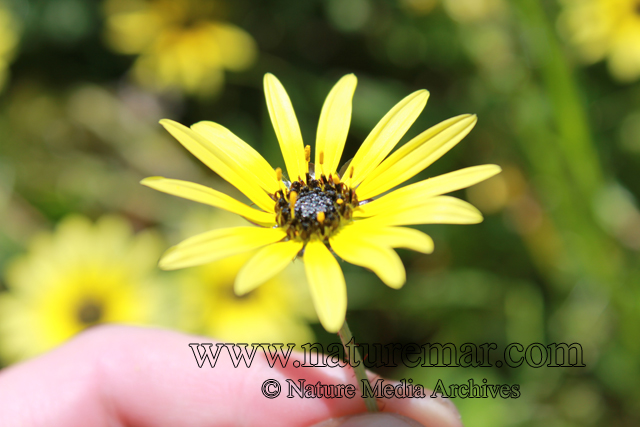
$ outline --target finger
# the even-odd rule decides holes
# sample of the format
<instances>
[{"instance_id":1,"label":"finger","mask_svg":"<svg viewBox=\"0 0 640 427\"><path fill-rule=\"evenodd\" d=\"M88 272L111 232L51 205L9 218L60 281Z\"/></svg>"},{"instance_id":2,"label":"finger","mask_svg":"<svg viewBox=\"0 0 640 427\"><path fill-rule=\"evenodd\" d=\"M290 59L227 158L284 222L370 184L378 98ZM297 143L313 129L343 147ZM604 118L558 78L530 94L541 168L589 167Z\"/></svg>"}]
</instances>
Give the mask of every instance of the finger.
<instances>
[{"instance_id":1,"label":"finger","mask_svg":"<svg viewBox=\"0 0 640 427\"><path fill-rule=\"evenodd\" d=\"M0 402L4 403L0 416L0 425L61 426L194 426L258 425L263 426L308 426L329 419L365 412L363 401L359 397L327 399L286 397L286 380L305 379L308 384L356 384L351 368L293 367L293 357L301 361L303 355L295 354L284 369L277 364L271 369L263 355L257 355L250 367L242 365L234 369L228 353L221 353L214 368L205 363L200 369L188 344L211 342L210 339L161 330L114 326L92 328L67 344L41 357L9 369L0 373ZM383 411L401 414L429 427L460 426L460 418L447 400L427 398L423 399L386 399L379 401ZM283 393L275 399L267 399L262 392L262 383L271 378L281 384Z\"/></svg>"},{"instance_id":2,"label":"finger","mask_svg":"<svg viewBox=\"0 0 640 427\"><path fill-rule=\"evenodd\" d=\"M367 413L330 420L315 425L312 427L422 427L422 425L413 420L400 415L388 413Z\"/></svg>"}]
</instances>

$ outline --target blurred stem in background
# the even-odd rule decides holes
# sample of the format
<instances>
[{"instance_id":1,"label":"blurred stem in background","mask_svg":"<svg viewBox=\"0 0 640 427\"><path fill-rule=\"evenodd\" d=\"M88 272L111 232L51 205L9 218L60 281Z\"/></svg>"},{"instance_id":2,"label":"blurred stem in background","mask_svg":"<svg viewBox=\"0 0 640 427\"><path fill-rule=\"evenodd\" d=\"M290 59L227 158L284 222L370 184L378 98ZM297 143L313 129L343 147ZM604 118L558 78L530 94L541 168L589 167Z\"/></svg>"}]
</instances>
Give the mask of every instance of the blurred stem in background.
<instances>
[{"instance_id":1,"label":"blurred stem in background","mask_svg":"<svg viewBox=\"0 0 640 427\"><path fill-rule=\"evenodd\" d=\"M547 329L552 335L551 339L565 339L583 344L589 358L588 365L600 381L618 393L637 396L637 390L632 379L640 375L640 369L633 356L639 349L637 334L631 331L629 325L636 325L640 320L637 308L639 272L629 253L605 233L595 219L593 209L595 199L614 178L607 176L598 157L581 95L572 71L561 48L541 2L537 0L517 0L516 5L524 37L534 68L539 70L544 88L539 88L533 83L519 93L516 124L519 143L532 168L533 176L538 176L543 186L541 195L555 194L546 203L548 212L563 232L556 268L569 276L561 274L550 278L555 290L559 306L551 308ZM551 117L533 113L535 108L544 108L547 102L551 108Z\"/></svg>"},{"instance_id":2,"label":"blurred stem in background","mask_svg":"<svg viewBox=\"0 0 640 427\"><path fill-rule=\"evenodd\" d=\"M517 0L516 5L518 9L525 38L533 61L538 67L549 98L555 119L555 124L560 138L558 147L568 161L566 166L572 178L584 197L589 201L602 186L604 176L593 141L582 99L572 71L567 63L566 56L558 44L556 34L544 10L540 0Z\"/></svg>"},{"instance_id":3,"label":"blurred stem in background","mask_svg":"<svg viewBox=\"0 0 640 427\"><path fill-rule=\"evenodd\" d=\"M591 134L584 105L572 71L558 43L552 27L539 0L519 0L515 2L528 52L534 67L539 70L547 99L535 99L544 95L534 86L523 90L518 111L519 142L532 168L532 172L544 179L545 189L556 195L550 207L551 216L568 232L563 236L568 264L574 279L585 279L599 283L604 288L613 287L621 281L622 253L613 240L606 235L595 221L592 208L593 200L605 186L605 176ZM551 108L551 116L527 114L531 102L548 103Z\"/></svg>"},{"instance_id":4,"label":"blurred stem in background","mask_svg":"<svg viewBox=\"0 0 640 427\"><path fill-rule=\"evenodd\" d=\"M550 17L545 9L546 2L538 0L518 0L513 3L526 54L533 70L539 74L539 84L534 77L513 93L514 133L522 151L529 164L533 183L544 207L543 214L551 225L523 237L535 257L544 260L542 271L552 288L546 291L550 303L546 309L548 342L562 340L583 344L588 368L604 386L621 395L638 395L632 379L640 375L640 367L633 360L640 346L637 340L637 333L632 333L628 325L637 324L640 320L637 308L639 272L632 261L632 255L606 233L596 218L594 208L597 199L616 179L603 165L593 138L587 111L578 82L558 39ZM544 388L555 380L548 374L539 389L539 399L545 399ZM557 378L557 391L572 385L567 379ZM589 380L583 379L582 387L589 387ZM537 379L529 378L528 384L533 385Z\"/></svg>"}]
</instances>

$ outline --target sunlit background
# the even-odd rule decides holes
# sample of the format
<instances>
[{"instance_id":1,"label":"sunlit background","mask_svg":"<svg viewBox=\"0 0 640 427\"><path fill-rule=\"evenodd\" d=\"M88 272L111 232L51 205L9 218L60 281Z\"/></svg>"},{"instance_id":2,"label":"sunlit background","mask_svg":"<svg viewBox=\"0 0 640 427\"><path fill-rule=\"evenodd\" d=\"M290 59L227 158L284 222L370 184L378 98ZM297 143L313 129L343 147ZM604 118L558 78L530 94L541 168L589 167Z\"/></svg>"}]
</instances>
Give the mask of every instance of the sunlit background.
<instances>
[{"instance_id":1,"label":"sunlit background","mask_svg":"<svg viewBox=\"0 0 640 427\"><path fill-rule=\"evenodd\" d=\"M334 342L337 338L323 331L312 308L300 262L249 295L238 299L232 292L232 282L245 257L167 274L155 266L163 250L196 232L233 225L237 219L211 208L156 192L138 184L143 177L159 175L202 183L237 196L237 192L189 154L157 124L162 117L188 124L212 119L229 128L260 151L275 167L283 164L261 90L264 72L275 73L290 93L306 143L312 144L324 96L341 75L353 72L358 76L351 129L342 162L349 159L379 119L401 98L422 87L432 92L429 103L405 140L444 119L463 113L478 113L479 123L466 139L416 179L490 162L503 166L502 174L458 194L482 210L486 221L474 226L438 225L418 227L433 236L436 248L432 255L399 251L407 269L407 284L398 292L387 287L372 273L342 262L348 285L350 326L358 341L370 343L497 343L500 351L509 343L581 343L587 368L385 368L377 372L393 379L409 378L428 387L487 378L491 384L521 384L519 399L454 399L467 427L640 425L640 210L640 2L636 0L254 0L0 0L0 350L0 367L44 352L94 324L112 322L166 327L232 341Z\"/></svg>"}]
</instances>

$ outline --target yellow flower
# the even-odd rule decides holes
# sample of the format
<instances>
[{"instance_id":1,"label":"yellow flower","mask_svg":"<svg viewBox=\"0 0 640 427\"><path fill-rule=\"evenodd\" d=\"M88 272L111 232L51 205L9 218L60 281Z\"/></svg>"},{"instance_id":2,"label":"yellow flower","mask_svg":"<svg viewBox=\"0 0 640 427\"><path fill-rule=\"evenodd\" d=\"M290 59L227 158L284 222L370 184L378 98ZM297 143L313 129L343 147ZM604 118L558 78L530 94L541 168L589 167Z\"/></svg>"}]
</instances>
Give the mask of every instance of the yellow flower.
<instances>
[{"instance_id":1,"label":"yellow flower","mask_svg":"<svg viewBox=\"0 0 640 427\"><path fill-rule=\"evenodd\" d=\"M442 194L467 187L497 174L501 169L494 165L476 166L422 181L382 195L422 171L460 141L476 124L475 115L461 115L445 121L423 132L389 155L425 106L429 93L424 90L417 91L400 101L374 128L341 174L338 170L351 119L352 99L357 81L355 75L345 75L331 90L322 109L317 132L314 167L310 162L310 146L305 147L291 102L282 84L270 73L264 79L267 106L283 155L289 179L285 179L280 168L274 169L252 148L224 127L212 122L200 122L189 128L167 119L160 122L186 148L224 179L234 185L257 206L251 207L215 190L193 183L159 177L146 178L142 183L157 190L224 209L239 215L256 225L209 231L190 238L167 251L159 263L164 270L195 266L262 247L241 269L235 281L235 293L244 295L281 271L296 257L302 255L314 305L323 326L330 332L337 332L344 322L347 304L346 283L341 269L333 253L348 262L371 269L390 287L399 288L405 283L405 271L401 260L392 248L404 247L425 253L433 252L433 240L418 230L399 226L414 224L445 223L471 224L483 221L480 212L468 203Z\"/></svg>"},{"instance_id":2,"label":"yellow flower","mask_svg":"<svg viewBox=\"0 0 640 427\"><path fill-rule=\"evenodd\" d=\"M313 333L308 323L315 320L311 314L313 310L308 291L303 286L305 282L304 273L301 263L296 263L286 271L280 272L257 289L239 297L232 291L235 278L242 267L253 256L253 251L233 256L186 271L181 276L179 312L179 328L184 330L217 338L222 341L252 343L275 342L304 344L313 341ZM202 220L202 215L188 215L189 230L195 224L208 226L204 227L197 226L198 232L212 224L217 228L244 225L244 220L236 215L220 211L212 216L207 211L207 221Z\"/></svg>"},{"instance_id":3,"label":"yellow flower","mask_svg":"<svg viewBox=\"0 0 640 427\"><path fill-rule=\"evenodd\" d=\"M88 327L100 323L114 322L136 324L147 324L151 322L159 302L156 287L151 286L152 272L159 253L160 241L151 233L143 233L133 236L127 223L118 217L105 217L93 225L85 218L73 216L63 220L53 234L44 234L33 240L29 253L14 261L6 270L6 280L9 290L0 295L0 356L7 361L20 360L43 352L63 342Z\"/></svg>"},{"instance_id":4,"label":"yellow flower","mask_svg":"<svg viewBox=\"0 0 640 427\"><path fill-rule=\"evenodd\" d=\"M565 0L564 9L559 18L559 25L561 30L567 38L577 49L583 60L587 63L594 63L606 58L610 72L617 79L621 81L631 81L637 79L640 75L640 0Z\"/></svg>"},{"instance_id":5,"label":"yellow flower","mask_svg":"<svg viewBox=\"0 0 640 427\"><path fill-rule=\"evenodd\" d=\"M240 71L253 65L257 52L255 42L249 34L234 25L210 19L215 7L213 2L202 0L107 0L105 4L106 22L106 39L111 48L120 53L140 55L133 66L133 75L139 83L159 90L180 89L190 94L209 95L218 91L224 80L223 70Z\"/></svg>"},{"instance_id":6,"label":"yellow flower","mask_svg":"<svg viewBox=\"0 0 640 427\"><path fill-rule=\"evenodd\" d=\"M4 87L8 76L8 69L15 55L15 51L19 41L19 28L15 17L10 12L3 1L0 1L0 89Z\"/></svg>"},{"instance_id":7,"label":"yellow flower","mask_svg":"<svg viewBox=\"0 0 640 427\"><path fill-rule=\"evenodd\" d=\"M295 275L282 272L270 279L257 289L241 296L235 294L233 288L234 281L241 268L250 260L252 253L240 254L193 269L184 281L184 299L183 312L180 317L192 324L180 326L195 333L207 335L223 341L252 343L261 342L279 342L304 344L312 341L313 334L309 326L309 306L300 300L295 285L300 286L300 282L294 282Z\"/></svg>"}]
</instances>

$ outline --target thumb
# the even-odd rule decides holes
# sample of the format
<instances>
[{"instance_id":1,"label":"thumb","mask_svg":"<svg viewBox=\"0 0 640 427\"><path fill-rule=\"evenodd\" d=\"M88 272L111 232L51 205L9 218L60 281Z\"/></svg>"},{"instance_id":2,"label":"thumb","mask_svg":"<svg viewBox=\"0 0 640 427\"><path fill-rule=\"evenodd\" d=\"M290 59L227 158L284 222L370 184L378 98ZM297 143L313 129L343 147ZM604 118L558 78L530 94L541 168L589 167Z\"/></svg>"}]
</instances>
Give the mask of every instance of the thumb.
<instances>
[{"instance_id":1,"label":"thumb","mask_svg":"<svg viewBox=\"0 0 640 427\"><path fill-rule=\"evenodd\" d=\"M311 427L424 427L423 425L412 419L397 414L387 413L369 413L352 416L349 416L322 422Z\"/></svg>"}]
</instances>

